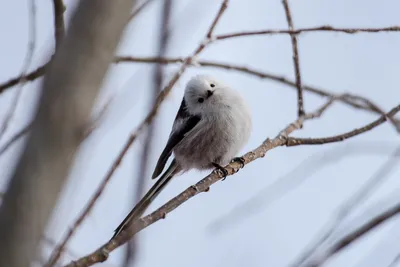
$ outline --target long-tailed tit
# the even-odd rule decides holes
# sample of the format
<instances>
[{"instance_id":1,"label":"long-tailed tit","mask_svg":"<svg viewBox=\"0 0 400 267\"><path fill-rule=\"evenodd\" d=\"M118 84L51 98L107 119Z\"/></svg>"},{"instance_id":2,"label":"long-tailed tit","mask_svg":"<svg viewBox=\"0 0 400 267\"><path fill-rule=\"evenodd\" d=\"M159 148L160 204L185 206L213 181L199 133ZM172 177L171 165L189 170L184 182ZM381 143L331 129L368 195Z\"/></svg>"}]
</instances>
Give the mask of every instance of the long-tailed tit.
<instances>
[{"instance_id":1,"label":"long-tailed tit","mask_svg":"<svg viewBox=\"0 0 400 267\"><path fill-rule=\"evenodd\" d=\"M225 166L232 160L240 160L240 158L234 158L239 151L248 141L252 126L250 112L242 97L234 90L209 76L198 75L192 78L187 84L182 102L177 114L167 143L156 165L152 178L157 178L162 172L169 157L174 153L174 158L171 164L154 185L138 203L115 231L113 238L130 225L133 220L141 216L154 199L175 175L183 173L191 169L205 170L216 167L226 174L226 170L220 166Z\"/></svg>"}]
</instances>

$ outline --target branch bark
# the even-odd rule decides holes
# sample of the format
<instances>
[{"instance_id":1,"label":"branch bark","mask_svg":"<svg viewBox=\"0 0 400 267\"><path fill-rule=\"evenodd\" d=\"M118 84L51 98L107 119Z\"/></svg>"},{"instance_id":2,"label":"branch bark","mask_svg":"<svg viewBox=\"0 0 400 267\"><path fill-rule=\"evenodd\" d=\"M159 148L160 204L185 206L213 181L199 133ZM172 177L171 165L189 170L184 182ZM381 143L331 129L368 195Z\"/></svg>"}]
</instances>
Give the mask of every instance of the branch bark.
<instances>
[{"instance_id":1,"label":"branch bark","mask_svg":"<svg viewBox=\"0 0 400 267\"><path fill-rule=\"evenodd\" d=\"M301 79L300 67L298 49L297 38L295 34L290 34L291 41L292 45L293 61L297 91L298 116L300 117L304 115L303 91L303 89ZM283 4L286 16L288 27L290 31L293 31L294 29L292 17L290 9L288 2L288 0L283 0L282 2Z\"/></svg>"},{"instance_id":2,"label":"branch bark","mask_svg":"<svg viewBox=\"0 0 400 267\"><path fill-rule=\"evenodd\" d=\"M90 114L91 108L108 67L112 61L115 50L125 25L128 20L132 1L124 0L114 1L81 1L72 19L69 33L56 55L44 80L42 94L29 138L14 173L0 208L0 266L27 267L34 260L42 235L67 176L75 154L79 146L86 121Z\"/></svg>"}]
</instances>

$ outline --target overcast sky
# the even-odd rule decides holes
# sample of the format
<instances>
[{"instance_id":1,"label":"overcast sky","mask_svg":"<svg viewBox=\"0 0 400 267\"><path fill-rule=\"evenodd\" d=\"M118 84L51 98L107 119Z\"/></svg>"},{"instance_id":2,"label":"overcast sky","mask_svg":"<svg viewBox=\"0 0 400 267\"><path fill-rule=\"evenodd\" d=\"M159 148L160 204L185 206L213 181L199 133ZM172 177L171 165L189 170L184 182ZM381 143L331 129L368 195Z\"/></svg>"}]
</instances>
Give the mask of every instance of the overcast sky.
<instances>
[{"instance_id":1,"label":"overcast sky","mask_svg":"<svg viewBox=\"0 0 400 267\"><path fill-rule=\"evenodd\" d=\"M367 133L341 143L319 146L304 146L274 149L263 158L251 163L237 174L213 186L209 193L196 196L160 221L147 228L138 235L140 244L136 266L144 267L161 266L187 267L224 266L284 267L293 262L296 258L330 220L336 209L350 197L389 159L400 144L398 135L391 124L386 124ZM298 37L303 84L317 86L336 93L350 92L370 98L387 111L399 103L400 33L349 34L337 33L307 33ZM104 85L98 106L102 105L113 95L113 100L101 125L83 145L47 234L58 242L69 228L94 192L128 137L147 113L153 66L144 64L119 64L112 67ZM284 85L233 71L207 68L189 68L162 106L156 121L157 134L150 157L149 172L153 169L167 139L187 81L195 74L204 73L213 75L240 91L251 106L254 126L250 140L242 152L255 148L267 137L273 137L296 117L296 91ZM69 249L79 256L87 254L108 240L116 227L133 206L132 202L140 153L143 142L141 137L129 152L90 215L68 245ZM395 0L292 0L290 3L296 28L328 25L339 27L382 27L400 25L399 14L400 2ZM242 65L294 79L290 37L283 35L238 38L215 43L205 50L198 58ZM174 0L168 56L185 56L192 52L203 38L222 1L210 0ZM0 2L1 66L0 81L5 81L21 72L28 45L28 0ZM354 266L361 267L388 266L400 252L399 243L400 221L396 217L331 259L325 266L334 267ZM232 0L216 29L216 33L266 29L286 29L287 25L281 0ZM156 0L129 24L117 54L136 56L156 55L161 0ZM294 136L313 137L329 136L351 130L373 121L378 116L337 103L321 119L309 122ZM37 33L35 54L30 70L47 61L54 48L52 0L36 0L37 14ZM11 125L6 134L0 141L0 146L30 120L41 80L24 85L22 97ZM400 169L394 168L385 181L360 206L353 215L361 214L372 206L398 193ZM174 180L150 208L156 208L208 173L192 171ZM1 188L5 186L22 143L18 144L0 158ZM0 94L0 123L6 113L17 87ZM310 112L322 103L323 99L305 93L305 109ZM113 252L104 266L118 266L125 250L120 248ZM65 1L68 20L76 1ZM264 189L279 180L288 182L269 191ZM172 65L165 68L167 80L178 66ZM239 206L253 198L253 202L244 209ZM67 255L61 260L66 263L73 259ZM294 182L298 185L291 190L285 190ZM146 189L153 183L149 176ZM290 172L300 164L304 167Z\"/></svg>"}]
</instances>

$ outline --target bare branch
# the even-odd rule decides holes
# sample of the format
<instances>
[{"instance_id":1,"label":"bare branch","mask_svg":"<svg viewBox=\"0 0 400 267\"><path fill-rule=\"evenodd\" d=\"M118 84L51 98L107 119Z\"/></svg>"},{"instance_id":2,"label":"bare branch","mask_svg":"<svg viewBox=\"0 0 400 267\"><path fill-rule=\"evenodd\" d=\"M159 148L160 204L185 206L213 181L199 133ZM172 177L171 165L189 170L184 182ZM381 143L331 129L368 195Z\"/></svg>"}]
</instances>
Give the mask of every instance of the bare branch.
<instances>
[{"instance_id":1,"label":"bare branch","mask_svg":"<svg viewBox=\"0 0 400 267\"><path fill-rule=\"evenodd\" d=\"M130 17L130 21L131 20L134 18L141 12L150 4L155 0L147 0L142 3L142 4L137 7L136 6Z\"/></svg>"},{"instance_id":2,"label":"bare branch","mask_svg":"<svg viewBox=\"0 0 400 267\"><path fill-rule=\"evenodd\" d=\"M394 267L398 266L398 264L400 261L400 254L398 254L387 267Z\"/></svg>"},{"instance_id":3,"label":"bare branch","mask_svg":"<svg viewBox=\"0 0 400 267\"><path fill-rule=\"evenodd\" d=\"M349 132L334 136L330 137L322 138L303 138L289 137L288 139L287 146L308 145L319 145L328 143L339 142L343 141L347 139L371 130L376 127L388 120L388 118L394 116L400 109L400 105L395 107L384 116L382 116L378 119L371 123L362 127L355 129Z\"/></svg>"},{"instance_id":4,"label":"bare branch","mask_svg":"<svg viewBox=\"0 0 400 267\"><path fill-rule=\"evenodd\" d=\"M300 35L298 34L309 32L335 32L351 34L364 33L373 33L392 32L396 32L400 31L400 26L392 26L380 28L337 28L327 25L323 25L325 26L320 26L293 30L289 29L290 30L280 30L282 29L273 30L249 31L225 34L215 36L216 40L222 40L234 38L238 37L242 37L260 35L270 35L289 34Z\"/></svg>"},{"instance_id":5,"label":"bare branch","mask_svg":"<svg viewBox=\"0 0 400 267\"><path fill-rule=\"evenodd\" d=\"M316 267L320 266L330 258L340 251L359 239L370 231L374 229L378 226L400 213L400 203L399 203L388 209L381 212L366 222L356 229L352 231L347 235L342 238L338 241L334 243L334 244L327 253L316 261L302 266L307 267Z\"/></svg>"},{"instance_id":6,"label":"bare branch","mask_svg":"<svg viewBox=\"0 0 400 267\"><path fill-rule=\"evenodd\" d=\"M96 97L104 76L112 59L125 25L128 20L132 1L125 0L115 1L81 1L72 18L69 34L58 51L44 80L42 94L29 138L14 173L0 207L0 266L29 266L34 259L46 225L54 208L59 194L68 175L75 153L79 147L85 123L90 114L92 106Z\"/></svg>"},{"instance_id":7,"label":"bare branch","mask_svg":"<svg viewBox=\"0 0 400 267\"><path fill-rule=\"evenodd\" d=\"M32 123L30 123L24 127L9 139L0 149L0 156L4 153L16 142L28 133L32 125Z\"/></svg>"},{"instance_id":8,"label":"bare branch","mask_svg":"<svg viewBox=\"0 0 400 267\"><path fill-rule=\"evenodd\" d=\"M293 60L295 75L297 91L298 105L298 117L302 116L304 115L303 90L301 79L300 68L299 58L298 51L297 39L295 34L290 34L291 39L293 56ZM282 0L283 5L284 7L289 30L293 31L294 29L292 18L289 5L287 0Z\"/></svg>"},{"instance_id":9,"label":"bare branch","mask_svg":"<svg viewBox=\"0 0 400 267\"><path fill-rule=\"evenodd\" d=\"M55 33L56 49L58 49L59 48L63 38L65 34L65 28L63 15L65 11L65 7L63 1L64 0L53 0L54 20Z\"/></svg>"},{"instance_id":10,"label":"bare branch","mask_svg":"<svg viewBox=\"0 0 400 267\"><path fill-rule=\"evenodd\" d=\"M209 43L209 38L207 37L205 39L192 54L185 59L182 65L158 96L152 109L146 117L134 132L132 132L122 149L114 161L111 167L103 179L98 188L84 209L65 236L58 247L53 252L53 258L59 259L63 249L75 232L92 209L103 192L115 171L121 163L127 152L138 136L152 121L156 115L161 104L167 96L186 69L191 64L193 59L204 50ZM228 0L224 0L217 14L206 35L210 36L226 8Z\"/></svg>"},{"instance_id":11,"label":"bare branch","mask_svg":"<svg viewBox=\"0 0 400 267\"><path fill-rule=\"evenodd\" d=\"M141 155L140 162L137 174L137 182L134 189L135 193L133 196L133 205L139 202L144 192L145 186L147 166L148 167L150 153L153 147L152 145L155 137L155 131L156 125L152 123L148 128ZM163 1L160 17L161 17L160 24L158 56L161 58L165 55L168 46L170 34L170 22L172 6L172 0ZM153 106L158 94L159 94L162 89L162 84L164 79L163 66L162 64L157 64L154 69L152 90L151 92L152 96L150 100L150 106ZM138 240L133 238L126 246L126 253L124 258L124 262L122 266L128 267L132 266L132 262L134 261L137 254Z\"/></svg>"},{"instance_id":12,"label":"bare branch","mask_svg":"<svg viewBox=\"0 0 400 267\"><path fill-rule=\"evenodd\" d=\"M24 77L30 66L34 55L36 44L36 31L37 33L36 24L36 5L35 0L30 0L29 3L29 10L30 8L28 24L29 32L29 37L27 53L25 59L25 61L22 68L20 78ZM16 110L22 91L24 84L24 80L22 79L18 81L19 85L15 94L11 102L10 108L6 114L4 121L0 129L0 140L7 130Z\"/></svg>"},{"instance_id":13,"label":"bare branch","mask_svg":"<svg viewBox=\"0 0 400 267\"><path fill-rule=\"evenodd\" d=\"M397 166L398 160L399 155L400 157L400 147L394 151L393 155L389 158L387 162L381 166L363 186L351 197L345 201L343 203L323 231L319 238L303 253L301 255L291 266L300 266L308 261L314 264L319 265L319 260L314 260L312 257L317 251L328 239L332 238L335 232L343 221L347 218L349 214L367 198L372 192L377 190L380 184L387 180L393 168Z\"/></svg>"},{"instance_id":14,"label":"bare branch","mask_svg":"<svg viewBox=\"0 0 400 267\"><path fill-rule=\"evenodd\" d=\"M24 75L10 79L10 80L2 84L0 84L0 94L2 93L7 89L12 87L23 81L27 82L28 81L33 81L42 76L45 74L45 71L48 65L48 63L45 63L45 64L39 67L35 70L26 75Z\"/></svg>"}]
</instances>

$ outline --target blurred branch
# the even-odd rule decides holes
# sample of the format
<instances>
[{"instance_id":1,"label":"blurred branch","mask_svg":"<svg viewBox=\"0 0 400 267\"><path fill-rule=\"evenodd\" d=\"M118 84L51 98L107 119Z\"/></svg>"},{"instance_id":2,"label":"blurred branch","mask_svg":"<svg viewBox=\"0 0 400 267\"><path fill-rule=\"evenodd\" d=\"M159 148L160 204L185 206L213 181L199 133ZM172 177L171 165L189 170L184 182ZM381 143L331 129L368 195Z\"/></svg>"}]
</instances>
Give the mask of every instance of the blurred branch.
<instances>
[{"instance_id":1,"label":"blurred branch","mask_svg":"<svg viewBox=\"0 0 400 267\"><path fill-rule=\"evenodd\" d=\"M369 219L361 224L350 231L345 235L339 239L333 241L331 245L321 251L321 253L318 253L319 256L309 262L309 261L304 264L298 265L292 265L299 267L315 267L322 266L326 261L346 247L354 242L359 240L360 237L362 237L370 231L374 229L378 226L397 215L400 211L400 203L397 203L384 210L380 210L377 214L373 216Z\"/></svg>"},{"instance_id":2,"label":"blurred branch","mask_svg":"<svg viewBox=\"0 0 400 267\"><path fill-rule=\"evenodd\" d=\"M100 122L108 108L112 100L112 98L110 98L102 108L99 113L95 115L95 116L91 121L86 128L84 132L83 140L82 141L88 137L98 126ZM32 126L32 122L30 122L30 123L21 129L16 133L1 147L0 148L0 156L4 153L16 142L26 135L30 130Z\"/></svg>"},{"instance_id":3,"label":"blurred branch","mask_svg":"<svg viewBox=\"0 0 400 267\"><path fill-rule=\"evenodd\" d=\"M154 1L155 0L146 0L137 7L135 7L133 12L132 13L130 17L130 21L131 20L135 17L147 7L150 3Z\"/></svg>"},{"instance_id":4,"label":"blurred branch","mask_svg":"<svg viewBox=\"0 0 400 267\"><path fill-rule=\"evenodd\" d=\"M267 35L288 34L293 34L297 35L302 33L311 32L335 32L351 34L364 33L369 33L392 32L396 32L400 31L400 26L393 26L378 28L336 28L332 26L328 25L323 25L325 26L320 26L307 28L303 28L295 30L279 30L281 29L275 30L247 31L234 33L225 34L216 36L216 40L222 40L234 38L239 37L251 36L260 35Z\"/></svg>"},{"instance_id":5,"label":"blurred branch","mask_svg":"<svg viewBox=\"0 0 400 267\"><path fill-rule=\"evenodd\" d=\"M387 267L394 267L398 266L398 264L400 261L400 254L398 254Z\"/></svg>"},{"instance_id":6,"label":"blurred branch","mask_svg":"<svg viewBox=\"0 0 400 267\"><path fill-rule=\"evenodd\" d=\"M104 261L108 258L109 253L126 242L138 232L152 224L162 219L166 218L166 215L199 193L208 191L210 186L225 177L222 171L216 169L209 175L194 185L188 188L155 211L148 215L133 222L133 224L119 235L109 241L97 250L75 262L71 263L65 267L73 267L90 266L96 263ZM304 121L319 118L323 113L336 99L332 98L313 113L305 114L289 125L278 134L278 136L271 140L268 138L257 148L243 155L243 166L237 162L232 162L226 166L225 166L228 176L238 172L240 168L257 159L264 157L268 151L277 147L286 145L288 137L293 131L298 130Z\"/></svg>"},{"instance_id":7,"label":"blurred branch","mask_svg":"<svg viewBox=\"0 0 400 267\"><path fill-rule=\"evenodd\" d=\"M32 123L30 123L24 127L11 137L0 149L0 156L8 150L12 145L29 132L32 125Z\"/></svg>"},{"instance_id":8,"label":"blurred branch","mask_svg":"<svg viewBox=\"0 0 400 267\"><path fill-rule=\"evenodd\" d=\"M186 58L180 68L171 79L158 96L152 109L136 130L132 132L122 149L116 158L97 189L85 208L78 217L53 253L57 259L65 246L95 205L114 173L121 163L127 152L138 136L152 121L156 115L161 104L165 99L181 76L187 68L192 63L193 59L204 50L209 43L210 38L206 37L204 41L200 43L196 50L191 55ZM215 27L227 7L228 0L224 0L206 35L207 36L212 36ZM108 255L103 255L105 260ZM102 261L99 257L98 261Z\"/></svg>"},{"instance_id":9,"label":"blurred branch","mask_svg":"<svg viewBox=\"0 0 400 267\"><path fill-rule=\"evenodd\" d=\"M42 76L45 74L45 71L48 66L48 63L46 63L41 66L37 68L37 69L25 75L20 76L13 78L8 81L3 83L4 84L0 84L0 94L4 92L5 90L14 86L18 84L22 81L33 81Z\"/></svg>"},{"instance_id":10,"label":"blurred branch","mask_svg":"<svg viewBox=\"0 0 400 267\"><path fill-rule=\"evenodd\" d=\"M64 38L65 32L65 28L63 15L65 11L65 7L63 1L64 0L53 0L54 20L55 35L56 49L58 49L59 48L63 38Z\"/></svg>"},{"instance_id":11,"label":"blurred branch","mask_svg":"<svg viewBox=\"0 0 400 267\"><path fill-rule=\"evenodd\" d=\"M292 45L293 61L294 66L295 76L297 91L298 113L298 117L304 115L303 91L302 83L301 80L300 67L298 51L297 38L295 34L290 34L291 41ZM294 29L291 13L290 8L288 2L288 0L282 0L285 12L289 30L293 31Z\"/></svg>"},{"instance_id":12,"label":"blurred branch","mask_svg":"<svg viewBox=\"0 0 400 267\"><path fill-rule=\"evenodd\" d=\"M6 114L4 121L0 129L0 140L7 130L9 125L11 121L14 116L19 100L21 96L24 83L23 77L24 77L31 64L34 55L36 44L36 31L37 33L36 24L36 5L35 0L29 0L29 15L28 24L29 32L27 54L26 54L20 77L22 78L16 83L19 83L19 86L11 102L10 108Z\"/></svg>"},{"instance_id":13,"label":"blurred branch","mask_svg":"<svg viewBox=\"0 0 400 267\"><path fill-rule=\"evenodd\" d=\"M83 131L104 76L112 59L125 25L127 23L132 2L127 0L116 1L81 1L78 6L72 18L68 35L56 55L44 80L42 94L29 138L21 156L0 207L0 266L28 266L35 258L38 246L46 226L68 174L76 152L80 144Z\"/></svg>"},{"instance_id":14,"label":"blurred branch","mask_svg":"<svg viewBox=\"0 0 400 267\"><path fill-rule=\"evenodd\" d=\"M146 178L148 177L146 174L150 154L155 135L155 129L156 125L154 123L150 123L147 131L146 136L142 150L137 177L137 181L135 193L133 196L133 205L135 205L141 198L144 192ZM168 46L170 33L170 21L172 6L172 0L164 0L161 9L160 30L160 36L159 41L158 56L162 58L165 54ZM155 101L162 88L162 84L164 79L163 70L163 64L157 64L154 69L152 92L151 93L150 106L155 105ZM126 252L123 266L127 267L132 266L131 264L135 258L137 250L137 239L133 239L126 245ZM149 0L142 5L150 2Z\"/></svg>"},{"instance_id":15,"label":"blurred branch","mask_svg":"<svg viewBox=\"0 0 400 267\"><path fill-rule=\"evenodd\" d=\"M319 257L313 257L318 250L326 241L332 237L339 226L357 206L359 206L370 195L379 188L379 185L386 181L389 177L389 175L392 171L398 165L400 153L400 147L398 147L393 154L367 181L355 194L345 201L343 203L325 228L319 238L304 252L301 255L291 266L300 266L303 264L308 265L307 262L311 262L312 267L322 265L322 262L319 263Z\"/></svg>"},{"instance_id":16,"label":"blurred branch","mask_svg":"<svg viewBox=\"0 0 400 267\"><path fill-rule=\"evenodd\" d=\"M387 144L380 142L373 143L369 141L356 144L350 143L345 147L341 147L323 151L314 154L302 161L294 168L285 174L276 179L273 183L263 188L257 193L242 203L233 208L227 213L222 215L211 223L207 227L214 237L218 233L227 231L231 227L240 223L261 211L265 209L277 200L283 197L293 190L297 188L323 168L353 154L365 155L367 153L377 154L380 151L390 149L393 145L389 143ZM391 157L399 157L390 162L398 161L400 154L395 154Z\"/></svg>"}]
</instances>

